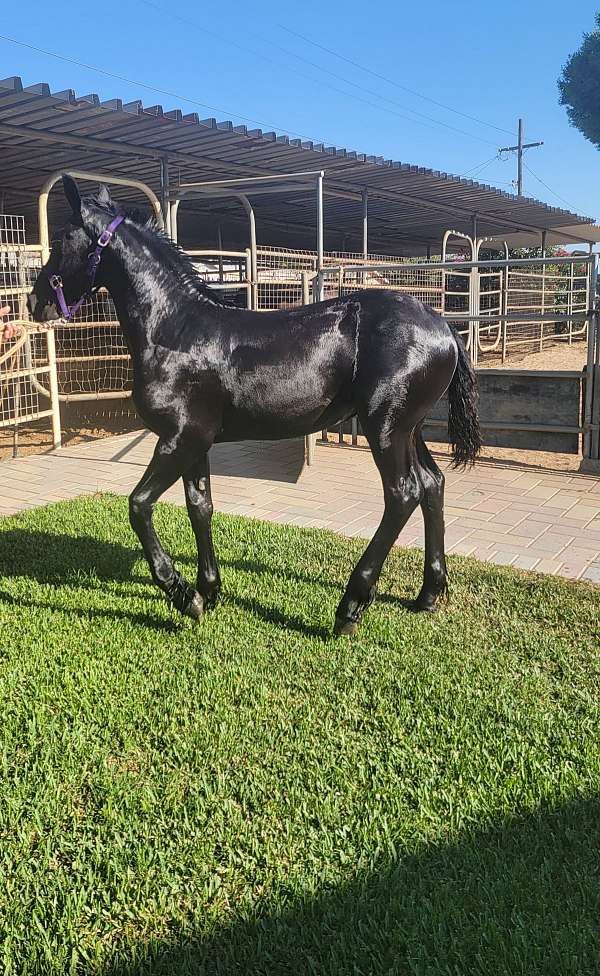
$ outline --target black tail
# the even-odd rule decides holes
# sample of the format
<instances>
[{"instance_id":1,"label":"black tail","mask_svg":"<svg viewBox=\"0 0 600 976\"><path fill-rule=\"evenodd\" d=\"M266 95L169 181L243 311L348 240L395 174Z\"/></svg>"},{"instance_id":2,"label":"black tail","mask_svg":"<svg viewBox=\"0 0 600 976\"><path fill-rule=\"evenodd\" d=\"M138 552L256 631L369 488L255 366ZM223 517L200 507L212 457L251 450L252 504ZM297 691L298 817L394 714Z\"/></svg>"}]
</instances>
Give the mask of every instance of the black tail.
<instances>
[{"instance_id":1,"label":"black tail","mask_svg":"<svg viewBox=\"0 0 600 976\"><path fill-rule=\"evenodd\" d=\"M453 466L458 467L465 467L473 464L482 446L477 407L478 400L477 381L461 337L452 324L448 323L456 342L458 354L457 366L448 391L449 410L448 425L448 434L453 450Z\"/></svg>"}]
</instances>

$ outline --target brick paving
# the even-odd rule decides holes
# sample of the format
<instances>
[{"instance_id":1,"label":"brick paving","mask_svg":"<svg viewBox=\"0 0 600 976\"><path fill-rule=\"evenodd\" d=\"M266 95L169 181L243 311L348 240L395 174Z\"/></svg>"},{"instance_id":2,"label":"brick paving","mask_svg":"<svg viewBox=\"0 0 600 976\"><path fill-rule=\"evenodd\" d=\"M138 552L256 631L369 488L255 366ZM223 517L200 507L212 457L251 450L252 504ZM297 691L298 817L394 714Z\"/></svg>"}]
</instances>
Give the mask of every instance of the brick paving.
<instances>
[{"instance_id":1,"label":"brick paving","mask_svg":"<svg viewBox=\"0 0 600 976\"><path fill-rule=\"evenodd\" d=\"M472 555L480 560L600 583L600 477L483 461L466 473L454 471L441 459L447 477L446 508L446 539L448 552ZM303 526L327 528L349 536L371 537L382 514L382 493L378 474L368 451L317 445L315 465L307 469L303 463L303 442L299 440L274 443L261 442L216 446L211 454L214 505L221 511ZM151 455L155 441L153 435L141 431L66 448L54 454L30 456L0 463L0 517L63 499L100 491L127 494L139 479ZM411 518L397 540L401 546L423 546L422 518L418 510ZM184 504L180 482L164 496L166 500Z\"/></svg>"}]
</instances>

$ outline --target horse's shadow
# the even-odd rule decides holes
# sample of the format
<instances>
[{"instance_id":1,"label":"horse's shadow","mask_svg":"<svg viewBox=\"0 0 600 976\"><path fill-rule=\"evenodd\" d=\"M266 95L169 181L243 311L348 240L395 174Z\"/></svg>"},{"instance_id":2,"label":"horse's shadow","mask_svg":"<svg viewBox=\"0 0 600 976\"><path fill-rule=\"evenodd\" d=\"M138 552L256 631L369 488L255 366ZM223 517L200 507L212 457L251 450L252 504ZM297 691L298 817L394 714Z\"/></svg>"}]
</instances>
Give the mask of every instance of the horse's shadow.
<instances>
[{"instance_id":1,"label":"horse's shadow","mask_svg":"<svg viewBox=\"0 0 600 976\"><path fill-rule=\"evenodd\" d=\"M98 581L131 581L133 564L140 558L140 550L84 534L75 536L27 529L17 528L0 532L0 576L24 576L42 583L57 585L77 581L78 585L96 587Z\"/></svg>"},{"instance_id":2,"label":"horse's shadow","mask_svg":"<svg viewBox=\"0 0 600 976\"><path fill-rule=\"evenodd\" d=\"M255 575L277 576L302 585L316 585L325 589L339 592L340 597L347 582L341 580L336 580L319 573L312 575L294 570L279 570L275 567L256 559L240 558L220 559L221 565L239 571ZM411 611L415 611L414 600L408 593L402 596L383 591L377 594L377 602L388 604Z\"/></svg>"},{"instance_id":3,"label":"horse's shadow","mask_svg":"<svg viewBox=\"0 0 600 976\"><path fill-rule=\"evenodd\" d=\"M25 577L50 586L72 585L82 590L100 590L105 582L145 585L144 600L164 601L164 597L143 571L135 573L134 566L144 557L140 549L86 535L73 536L18 528L0 532L0 578ZM324 640L332 636L326 628L308 624L298 617L287 614L254 598L250 599L235 593L225 593L225 602L280 628ZM61 603L60 610L77 616L124 619L160 630L175 631L183 619L176 615L172 620L116 607L110 608L66 606ZM50 599L16 596L3 587L0 591L0 601L32 609L59 609L59 605ZM223 565L249 573L270 573L268 564L240 559L223 561ZM184 566L191 580L195 574L195 559L187 554L176 554L176 562Z\"/></svg>"},{"instance_id":4,"label":"horse's shadow","mask_svg":"<svg viewBox=\"0 0 600 976\"><path fill-rule=\"evenodd\" d=\"M74 536L18 528L0 532L0 578L25 577L50 587L72 585L80 590L99 591L106 582L131 583L145 582L142 577L132 574L133 567L140 557L140 552L132 548L86 535ZM166 631L176 630L175 623L147 613L139 613L127 609L69 605L52 600L50 591L47 599L13 594L4 587L0 590L0 602L34 610L44 609L51 610L58 609L73 616L99 618L122 619ZM150 586L148 596L155 596Z\"/></svg>"}]
</instances>

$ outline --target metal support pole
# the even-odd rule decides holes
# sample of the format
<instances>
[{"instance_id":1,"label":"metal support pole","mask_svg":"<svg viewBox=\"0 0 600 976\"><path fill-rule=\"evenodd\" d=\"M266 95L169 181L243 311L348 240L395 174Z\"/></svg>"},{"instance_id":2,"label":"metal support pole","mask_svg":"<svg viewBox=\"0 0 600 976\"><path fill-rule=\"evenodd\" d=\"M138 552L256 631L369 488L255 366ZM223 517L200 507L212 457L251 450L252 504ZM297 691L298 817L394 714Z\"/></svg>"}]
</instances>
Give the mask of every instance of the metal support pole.
<instances>
[{"instance_id":1,"label":"metal support pole","mask_svg":"<svg viewBox=\"0 0 600 976\"><path fill-rule=\"evenodd\" d=\"M252 309L258 310L258 270L257 247L256 228L254 211L246 194L233 194L240 199L248 216L249 222L250 240L251 262L251 279Z\"/></svg>"},{"instance_id":2,"label":"metal support pole","mask_svg":"<svg viewBox=\"0 0 600 976\"><path fill-rule=\"evenodd\" d=\"M169 158L166 156L160 159L160 197L162 210L164 218L166 234L171 237L170 221L169 192L169 181L170 177L169 170Z\"/></svg>"},{"instance_id":3,"label":"metal support pole","mask_svg":"<svg viewBox=\"0 0 600 976\"><path fill-rule=\"evenodd\" d=\"M217 246L219 253L218 258L219 280L222 284L223 281L223 259L222 254L223 248L222 229L220 221L217 226Z\"/></svg>"},{"instance_id":4,"label":"metal support pole","mask_svg":"<svg viewBox=\"0 0 600 976\"><path fill-rule=\"evenodd\" d=\"M323 202L323 180L324 174L322 170L317 177L317 268L318 274L317 283L317 301L323 301L324 297L323 276L322 274L324 266L324 225Z\"/></svg>"},{"instance_id":5,"label":"metal support pole","mask_svg":"<svg viewBox=\"0 0 600 976\"><path fill-rule=\"evenodd\" d=\"M365 187L362 192L362 244L363 258L366 260L368 256L368 188Z\"/></svg>"}]
</instances>

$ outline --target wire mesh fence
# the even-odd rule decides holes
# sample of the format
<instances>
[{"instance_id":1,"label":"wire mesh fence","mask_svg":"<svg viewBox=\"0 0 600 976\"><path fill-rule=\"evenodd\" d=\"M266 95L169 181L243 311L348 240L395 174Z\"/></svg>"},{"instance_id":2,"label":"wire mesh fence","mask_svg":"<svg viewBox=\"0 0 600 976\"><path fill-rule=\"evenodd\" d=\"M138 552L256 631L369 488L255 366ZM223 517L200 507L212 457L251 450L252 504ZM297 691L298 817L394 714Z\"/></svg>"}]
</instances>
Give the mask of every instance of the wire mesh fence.
<instances>
[{"instance_id":1,"label":"wire mesh fence","mask_svg":"<svg viewBox=\"0 0 600 976\"><path fill-rule=\"evenodd\" d=\"M0 344L0 429L12 428L15 454L18 441L19 428L24 424L47 417L53 417L53 429L57 430L58 406L55 393L54 337L50 330L33 326L28 320L27 296L41 266L39 249L26 245L24 217L17 215L0 214L0 307L7 306L9 310L6 320L21 326L15 337Z\"/></svg>"},{"instance_id":2,"label":"wire mesh fence","mask_svg":"<svg viewBox=\"0 0 600 976\"><path fill-rule=\"evenodd\" d=\"M187 252L199 277L218 293L220 297L233 306L252 308L252 278L250 250L242 251L231 251L203 249L201 250L188 250Z\"/></svg>"},{"instance_id":3,"label":"wire mesh fence","mask_svg":"<svg viewBox=\"0 0 600 976\"><path fill-rule=\"evenodd\" d=\"M129 395L132 378L131 361L113 305L107 292L101 291L86 303L72 322L56 321L55 326L57 354L57 372L60 395L63 399L91 399L108 394L116 397Z\"/></svg>"},{"instance_id":4,"label":"wire mesh fence","mask_svg":"<svg viewBox=\"0 0 600 976\"><path fill-rule=\"evenodd\" d=\"M552 264L507 270L506 301L506 312L516 319L523 313L523 321L511 321L509 345L537 345L541 352L547 342L567 342L571 344L578 339L585 339L587 333L586 312L590 303L590 288L589 265L575 259L567 264L556 265ZM536 312L545 317L535 322ZM576 319L561 319L565 316L576 315ZM550 319L553 314L558 317L554 320Z\"/></svg>"},{"instance_id":5,"label":"wire mesh fence","mask_svg":"<svg viewBox=\"0 0 600 976\"><path fill-rule=\"evenodd\" d=\"M501 357L503 362L513 353L536 350L542 352L549 344L586 342L591 295L590 289L592 264L589 260L575 258L552 262L551 258L528 262L525 267L517 262L499 262L497 268L490 262L473 263L457 262L457 267L449 267L449 263L404 261L389 265L341 264L336 267L325 267L321 277L325 297L352 293L362 288L387 288L416 298L451 318L464 339L476 362L482 362L486 357ZM540 356L540 370L545 367Z\"/></svg>"},{"instance_id":6,"label":"wire mesh fence","mask_svg":"<svg viewBox=\"0 0 600 976\"><path fill-rule=\"evenodd\" d=\"M352 267L346 270L342 264L340 270L338 292L348 294L364 288L383 289L391 289L418 299L439 311L444 311L444 272L432 263L431 267L413 267L411 262L396 264L390 263L389 267L369 268L362 270Z\"/></svg>"}]
</instances>

